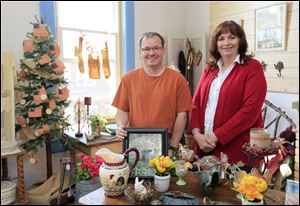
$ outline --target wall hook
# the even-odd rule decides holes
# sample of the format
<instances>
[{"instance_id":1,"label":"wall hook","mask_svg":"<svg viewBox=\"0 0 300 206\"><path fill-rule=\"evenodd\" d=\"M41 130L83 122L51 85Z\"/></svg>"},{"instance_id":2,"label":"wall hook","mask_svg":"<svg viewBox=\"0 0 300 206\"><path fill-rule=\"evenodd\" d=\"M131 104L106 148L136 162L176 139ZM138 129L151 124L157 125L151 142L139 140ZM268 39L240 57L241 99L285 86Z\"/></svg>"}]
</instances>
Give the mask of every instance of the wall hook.
<instances>
[{"instance_id":1,"label":"wall hook","mask_svg":"<svg viewBox=\"0 0 300 206\"><path fill-rule=\"evenodd\" d=\"M276 75L279 77L281 77L281 70L285 68L284 67L283 62L279 61L279 62L276 63L278 64L274 64L276 71L277 69L279 73Z\"/></svg>"}]
</instances>

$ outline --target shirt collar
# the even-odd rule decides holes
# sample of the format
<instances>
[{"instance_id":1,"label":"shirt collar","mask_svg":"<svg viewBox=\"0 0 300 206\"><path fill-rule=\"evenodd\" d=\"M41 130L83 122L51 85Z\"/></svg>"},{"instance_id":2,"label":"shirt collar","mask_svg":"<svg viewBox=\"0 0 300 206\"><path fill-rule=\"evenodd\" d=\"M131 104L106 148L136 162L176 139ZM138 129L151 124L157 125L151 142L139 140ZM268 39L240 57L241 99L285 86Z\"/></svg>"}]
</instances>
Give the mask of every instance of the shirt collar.
<instances>
[{"instance_id":1,"label":"shirt collar","mask_svg":"<svg viewBox=\"0 0 300 206\"><path fill-rule=\"evenodd\" d=\"M242 59L240 62L240 54L238 54L234 60L233 63L235 63L235 62L239 64L243 64L244 62ZM221 57L217 62L218 67L221 68L223 65L223 61Z\"/></svg>"}]
</instances>

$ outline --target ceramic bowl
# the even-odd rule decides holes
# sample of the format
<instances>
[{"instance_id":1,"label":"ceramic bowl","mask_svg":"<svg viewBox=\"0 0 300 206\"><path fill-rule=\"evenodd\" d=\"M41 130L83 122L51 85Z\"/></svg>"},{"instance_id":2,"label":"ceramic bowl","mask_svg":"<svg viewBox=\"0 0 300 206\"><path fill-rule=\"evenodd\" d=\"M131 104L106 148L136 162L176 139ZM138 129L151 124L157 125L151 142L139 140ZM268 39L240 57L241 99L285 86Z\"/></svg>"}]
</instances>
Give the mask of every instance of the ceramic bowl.
<instances>
[{"instance_id":1,"label":"ceramic bowl","mask_svg":"<svg viewBox=\"0 0 300 206\"><path fill-rule=\"evenodd\" d=\"M115 135L117 127L117 125L115 124L107 124L105 127L108 133L112 134L110 135Z\"/></svg>"}]
</instances>

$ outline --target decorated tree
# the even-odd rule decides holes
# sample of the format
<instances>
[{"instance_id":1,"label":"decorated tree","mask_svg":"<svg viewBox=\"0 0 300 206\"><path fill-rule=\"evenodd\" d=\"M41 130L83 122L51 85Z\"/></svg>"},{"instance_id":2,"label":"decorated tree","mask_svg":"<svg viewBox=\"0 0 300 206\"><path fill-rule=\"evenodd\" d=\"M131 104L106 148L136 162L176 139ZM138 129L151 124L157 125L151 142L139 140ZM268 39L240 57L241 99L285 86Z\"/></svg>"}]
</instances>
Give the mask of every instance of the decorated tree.
<instances>
[{"instance_id":1,"label":"decorated tree","mask_svg":"<svg viewBox=\"0 0 300 206\"><path fill-rule=\"evenodd\" d=\"M27 39L23 41L23 58L20 63L20 68L18 71L18 85L16 88L16 131L21 133L21 137L25 137L26 141L22 146L26 151L37 150L37 146L42 145L44 139L47 137L53 140L59 139L64 137L63 132L69 124L64 116L64 109L71 103L67 100L69 96L69 91L67 87L68 83L64 78L64 72L65 66L58 58L60 54L60 50L59 46L55 41L49 28L44 23L43 18L39 21L36 17L36 23L31 23L33 26L33 31L26 34Z\"/></svg>"}]
</instances>

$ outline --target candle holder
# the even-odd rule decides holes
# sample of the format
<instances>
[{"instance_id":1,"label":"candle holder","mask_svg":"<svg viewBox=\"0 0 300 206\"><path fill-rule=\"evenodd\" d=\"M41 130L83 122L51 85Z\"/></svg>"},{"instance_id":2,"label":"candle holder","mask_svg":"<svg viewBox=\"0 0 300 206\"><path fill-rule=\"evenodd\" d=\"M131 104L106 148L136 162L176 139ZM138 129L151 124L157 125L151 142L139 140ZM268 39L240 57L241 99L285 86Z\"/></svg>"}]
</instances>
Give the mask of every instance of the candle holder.
<instances>
[{"instance_id":1,"label":"candle holder","mask_svg":"<svg viewBox=\"0 0 300 206\"><path fill-rule=\"evenodd\" d=\"M80 123L84 123L86 118L84 105L80 102L80 98L79 98L74 107L74 111L76 115L75 117L75 121L77 121L78 129L77 134L76 132L75 137L81 137L83 136L83 132L82 134L80 130L81 129L80 125L82 124Z\"/></svg>"},{"instance_id":2,"label":"candle holder","mask_svg":"<svg viewBox=\"0 0 300 206\"><path fill-rule=\"evenodd\" d=\"M89 121L89 106L90 106L92 101L91 98L92 97L84 97L84 105L86 105L87 109L87 120L88 130L88 134L91 134L90 126Z\"/></svg>"}]
</instances>

